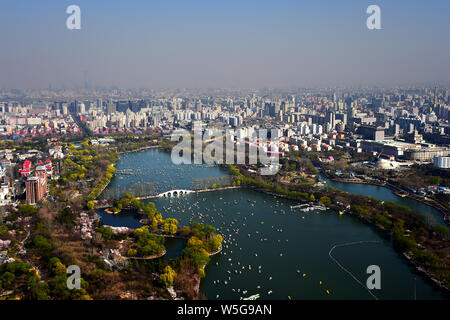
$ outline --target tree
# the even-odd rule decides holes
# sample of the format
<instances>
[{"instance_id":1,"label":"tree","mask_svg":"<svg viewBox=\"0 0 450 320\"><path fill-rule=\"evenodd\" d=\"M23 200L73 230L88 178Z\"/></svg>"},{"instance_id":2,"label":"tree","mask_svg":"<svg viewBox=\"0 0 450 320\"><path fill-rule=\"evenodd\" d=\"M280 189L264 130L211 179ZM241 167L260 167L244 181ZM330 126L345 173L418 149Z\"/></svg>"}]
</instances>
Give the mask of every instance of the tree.
<instances>
[{"instance_id":1,"label":"tree","mask_svg":"<svg viewBox=\"0 0 450 320\"><path fill-rule=\"evenodd\" d=\"M40 251L41 255L45 255L49 253L52 248L52 244L45 238L41 235L38 235L34 238L33 242L35 247Z\"/></svg>"},{"instance_id":2,"label":"tree","mask_svg":"<svg viewBox=\"0 0 450 320\"><path fill-rule=\"evenodd\" d=\"M380 224L384 227L388 229L391 228L393 223L392 222L389 218L384 216L385 215L377 214L374 217L374 221L379 224Z\"/></svg>"},{"instance_id":3,"label":"tree","mask_svg":"<svg viewBox=\"0 0 450 320\"><path fill-rule=\"evenodd\" d=\"M146 245L141 248L141 252L143 256L148 256L157 254L158 255L162 253L164 249L163 248L163 247L156 242L152 240L149 240Z\"/></svg>"},{"instance_id":4,"label":"tree","mask_svg":"<svg viewBox=\"0 0 450 320\"><path fill-rule=\"evenodd\" d=\"M326 196L323 196L318 200L322 203L328 206L332 205L331 204L331 200L330 198Z\"/></svg>"},{"instance_id":5,"label":"tree","mask_svg":"<svg viewBox=\"0 0 450 320\"><path fill-rule=\"evenodd\" d=\"M149 226L147 225L145 225L139 228L135 229L134 234L137 238L141 237L141 235L148 233Z\"/></svg>"},{"instance_id":6,"label":"tree","mask_svg":"<svg viewBox=\"0 0 450 320\"><path fill-rule=\"evenodd\" d=\"M67 289L67 275L57 275L56 277L50 278L48 282L50 286L51 291L51 295L55 298L59 299L66 300L70 299L71 295L71 291Z\"/></svg>"},{"instance_id":7,"label":"tree","mask_svg":"<svg viewBox=\"0 0 450 320\"><path fill-rule=\"evenodd\" d=\"M70 207L66 207L58 214L55 220L60 224L63 225L75 225L75 216Z\"/></svg>"},{"instance_id":8,"label":"tree","mask_svg":"<svg viewBox=\"0 0 450 320\"><path fill-rule=\"evenodd\" d=\"M191 262L195 267L199 268L208 263L209 259L209 253L205 250L205 245L202 240L201 240L195 236L192 236L188 241L186 248L183 250L184 254L188 257Z\"/></svg>"},{"instance_id":9,"label":"tree","mask_svg":"<svg viewBox=\"0 0 450 320\"><path fill-rule=\"evenodd\" d=\"M220 234L214 236L209 240L208 241L208 246L209 252L214 252L218 250L221 246L223 239L223 238Z\"/></svg>"},{"instance_id":10,"label":"tree","mask_svg":"<svg viewBox=\"0 0 450 320\"><path fill-rule=\"evenodd\" d=\"M352 207L352 211L356 213L358 215L362 215L364 216L369 214L369 209L371 209L367 206L353 205Z\"/></svg>"},{"instance_id":11,"label":"tree","mask_svg":"<svg viewBox=\"0 0 450 320\"><path fill-rule=\"evenodd\" d=\"M164 286L167 288L173 285L173 283L177 274L176 273L170 266L166 266L163 273L160 275L160 279Z\"/></svg>"},{"instance_id":12,"label":"tree","mask_svg":"<svg viewBox=\"0 0 450 320\"><path fill-rule=\"evenodd\" d=\"M6 269L6 271L10 272L16 275L21 275L29 273L30 269L32 266L31 265L19 260L15 260L17 261L11 262L5 265Z\"/></svg>"},{"instance_id":13,"label":"tree","mask_svg":"<svg viewBox=\"0 0 450 320\"><path fill-rule=\"evenodd\" d=\"M151 225L152 230L155 232L158 230L159 224L160 223L162 219L162 215L159 213L157 213L153 218Z\"/></svg>"},{"instance_id":14,"label":"tree","mask_svg":"<svg viewBox=\"0 0 450 320\"><path fill-rule=\"evenodd\" d=\"M97 229L97 233L98 231L102 236L105 242L107 242L113 237L114 233L113 229L109 227L101 227Z\"/></svg>"},{"instance_id":15,"label":"tree","mask_svg":"<svg viewBox=\"0 0 450 320\"><path fill-rule=\"evenodd\" d=\"M210 237L216 230L216 228L210 225L205 225L203 229L204 234L205 232L206 237Z\"/></svg>"},{"instance_id":16,"label":"tree","mask_svg":"<svg viewBox=\"0 0 450 320\"><path fill-rule=\"evenodd\" d=\"M50 300L50 296L49 295L50 290L48 284L44 282L40 283L36 283L31 289L31 298L34 300Z\"/></svg>"},{"instance_id":17,"label":"tree","mask_svg":"<svg viewBox=\"0 0 450 320\"><path fill-rule=\"evenodd\" d=\"M183 236L187 236L191 234L191 228L188 226L184 226L183 228L182 226L181 233Z\"/></svg>"},{"instance_id":18,"label":"tree","mask_svg":"<svg viewBox=\"0 0 450 320\"><path fill-rule=\"evenodd\" d=\"M55 275L59 275L66 274L67 272L66 266L56 257L52 258L51 258L49 262L50 268L53 274Z\"/></svg>"},{"instance_id":19,"label":"tree","mask_svg":"<svg viewBox=\"0 0 450 320\"><path fill-rule=\"evenodd\" d=\"M164 250L164 238L153 234L150 234L149 230L149 226L144 226L135 230L134 235L137 239L136 244L141 255L145 256L157 254L161 254Z\"/></svg>"},{"instance_id":20,"label":"tree","mask_svg":"<svg viewBox=\"0 0 450 320\"><path fill-rule=\"evenodd\" d=\"M95 208L95 202L93 201L88 201L87 204L87 208L91 211L93 211Z\"/></svg>"},{"instance_id":21,"label":"tree","mask_svg":"<svg viewBox=\"0 0 450 320\"><path fill-rule=\"evenodd\" d=\"M14 274L10 272L5 272L1 277L1 282L4 289L9 290L13 289L15 281L16 278Z\"/></svg>"},{"instance_id":22,"label":"tree","mask_svg":"<svg viewBox=\"0 0 450 320\"><path fill-rule=\"evenodd\" d=\"M137 250L135 249L130 248L127 252L127 256L130 257L135 257L137 254Z\"/></svg>"},{"instance_id":23,"label":"tree","mask_svg":"<svg viewBox=\"0 0 450 320\"><path fill-rule=\"evenodd\" d=\"M203 247L203 243L202 240L201 240L195 236L192 236L188 241L187 246L194 246Z\"/></svg>"},{"instance_id":24,"label":"tree","mask_svg":"<svg viewBox=\"0 0 450 320\"><path fill-rule=\"evenodd\" d=\"M199 268L205 265L209 262L209 254L204 248L196 246L188 246L183 250L184 254L188 257L191 262L195 267Z\"/></svg>"},{"instance_id":25,"label":"tree","mask_svg":"<svg viewBox=\"0 0 450 320\"><path fill-rule=\"evenodd\" d=\"M21 205L20 204L18 211L19 214L25 216L31 216L36 214L38 210L37 207L31 205L25 204Z\"/></svg>"},{"instance_id":26,"label":"tree","mask_svg":"<svg viewBox=\"0 0 450 320\"><path fill-rule=\"evenodd\" d=\"M172 218L168 218L163 221L163 231L169 234L175 234L177 230L178 221L176 219Z\"/></svg>"},{"instance_id":27,"label":"tree","mask_svg":"<svg viewBox=\"0 0 450 320\"><path fill-rule=\"evenodd\" d=\"M153 202L149 202L143 209L143 214L147 216L150 220L151 219L159 212L156 210L155 205Z\"/></svg>"}]
</instances>

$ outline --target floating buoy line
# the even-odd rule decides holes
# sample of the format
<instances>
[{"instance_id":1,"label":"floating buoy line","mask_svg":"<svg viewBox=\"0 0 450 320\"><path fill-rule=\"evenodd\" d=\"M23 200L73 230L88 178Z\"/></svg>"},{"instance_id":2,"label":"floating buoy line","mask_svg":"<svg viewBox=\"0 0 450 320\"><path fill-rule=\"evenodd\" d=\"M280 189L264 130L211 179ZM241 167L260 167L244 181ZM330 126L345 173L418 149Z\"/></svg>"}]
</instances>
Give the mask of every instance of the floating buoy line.
<instances>
[{"instance_id":1,"label":"floating buoy line","mask_svg":"<svg viewBox=\"0 0 450 320\"><path fill-rule=\"evenodd\" d=\"M359 280L335 258L331 254L334 249L338 247L352 246L353 245L368 243L381 243L381 241L356 241L358 242L353 242L335 245L330 249L329 253L329 257L343 270L347 273L359 284L376 300L378 300L378 298L372 293L370 289L369 289ZM328 290L327 289L327 294L329 294Z\"/></svg>"}]
</instances>

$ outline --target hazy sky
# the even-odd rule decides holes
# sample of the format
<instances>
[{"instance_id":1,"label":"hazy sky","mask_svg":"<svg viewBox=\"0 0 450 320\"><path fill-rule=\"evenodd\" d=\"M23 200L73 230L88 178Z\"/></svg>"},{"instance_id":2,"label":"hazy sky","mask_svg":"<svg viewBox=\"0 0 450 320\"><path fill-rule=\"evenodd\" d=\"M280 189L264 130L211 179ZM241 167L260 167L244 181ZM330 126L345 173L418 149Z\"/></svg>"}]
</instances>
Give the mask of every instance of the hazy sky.
<instances>
[{"instance_id":1,"label":"hazy sky","mask_svg":"<svg viewBox=\"0 0 450 320\"><path fill-rule=\"evenodd\" d=\"M389 85L426 83L446 85L450 84L450 0L406 1L288 0L210 0L206 1L188 0L116 0L112 1L86 0L23 1L17 0L0 0L0 88L34 88L82 85L86 76L93 85L154 88L169 87L253 87L274 86L278 87ZM382 30L367 30L366 25L366 8L371 4L380 5ZM71 3L81 7L81 30L67 30L66 25L66 9Z\"/></svg>"}]
</instances>

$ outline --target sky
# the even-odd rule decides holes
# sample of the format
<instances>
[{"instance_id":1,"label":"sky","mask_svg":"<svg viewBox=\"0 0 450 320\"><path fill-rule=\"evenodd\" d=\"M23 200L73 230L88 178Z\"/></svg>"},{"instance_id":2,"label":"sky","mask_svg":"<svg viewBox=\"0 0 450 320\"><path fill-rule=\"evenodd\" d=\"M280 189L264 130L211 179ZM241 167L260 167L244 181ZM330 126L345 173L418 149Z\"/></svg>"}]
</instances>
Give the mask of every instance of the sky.
<instances>
[{"instance_id":1,"label":"sky","mask_svg":"<svg viewBox=\"0 0 450 320\"><path fill-rule=\"evenodd\" d=\"M131 88L225 88L371 86L419 85L423 84L449 86L450 79L450 1L382 0L328 0L208 0L116 0L112 1L94 0L45 0L35 1L1 0L0 8L0 88L18 89L83 86L86 80L92 85ZM381 30L370 30L366 27L367 7L374 4L381 8ZM81 30L68 30L66 8L73 3L81 8Z\"/></svg>"}]
</instances>

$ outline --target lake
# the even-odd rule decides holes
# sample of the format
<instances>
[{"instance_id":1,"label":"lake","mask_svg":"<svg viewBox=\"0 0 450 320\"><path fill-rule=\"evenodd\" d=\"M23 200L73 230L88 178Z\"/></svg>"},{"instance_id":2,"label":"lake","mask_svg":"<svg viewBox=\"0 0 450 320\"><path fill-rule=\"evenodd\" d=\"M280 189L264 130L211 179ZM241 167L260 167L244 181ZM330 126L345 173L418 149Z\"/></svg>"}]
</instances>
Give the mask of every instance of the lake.
<instances>
[{"instance_id":1,"label":"lake","mask_svg":"<svg viewBox=\"0 0 450 320\"><path fill-rule=\"evenodd\" d=\"M373 299L366 289L340 268L329 256L329 251L334 245L363 241L375 241L378 243L363 243L337 248L331 254L364 285L369 276L366 272L368 265L378 265L381 270L381 290L371 290L378 299L413 299L415 294L418 299L443 299L442 293L414 270L392 247L391 242L378 231L355 217L339 214L332 210L303 212L290 207L298 202L268 195L250 189L243 188L190 194L175 198L152 198L164 218L175 217L181 226L194 221L211 224L224 236L224 247L222 252L212 257L206 268L206 277L202 280L200 290L210 299L238 299L259 293L262 299L317 299ZM103 197L120 194L128 190L139 190L154 194L177 188L190 189L229 179L227 170L219 167L200 165L173 165L169 154L157 148L122 155L117 165L118 170L133 169L133 174L118 174L104 191ZM139 216L132 214L109 215L99 211L104 224L115 226L140 227ZM184 243L179 239L171 239L167 245L168 255L174 257L181 253ZM134 186L147 184L153 187L146 189L140 189Z\"/></svg>"}]
</instances>

